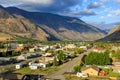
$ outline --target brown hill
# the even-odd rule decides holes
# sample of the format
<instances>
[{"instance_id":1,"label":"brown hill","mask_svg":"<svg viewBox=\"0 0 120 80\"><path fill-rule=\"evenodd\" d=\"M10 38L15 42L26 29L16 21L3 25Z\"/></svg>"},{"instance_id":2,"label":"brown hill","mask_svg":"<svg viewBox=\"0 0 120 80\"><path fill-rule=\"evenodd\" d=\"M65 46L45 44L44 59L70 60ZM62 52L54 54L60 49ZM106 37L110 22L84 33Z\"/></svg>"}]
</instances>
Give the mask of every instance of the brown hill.
<instances>
[{"instance_id":1,"label":"brown hill","mask_svg":"<svg viewBox=\"0 0 120 80\"><path fill-rule=\"evenodd\" d=\"M120 25L117 26L111 30L107 36L99 40L104 41L115 41L120 40Z\"/></svg>"},{"instance_id":2,"label":"brown hill","mask_svg":"<svg viewBox=\"0 0 120 80\"><path fill-rule=\"evenodd\" d=\"M1 9L0 10L0 33L3 34L4 34L4 36L0 36L0 38L5 38L3 37L7 38L8 37L8 38L11 37L16 36L20 36L28 38L34 38L32 39L42 40L40 41L45 40L47 40L48 35L40 28L34 24L30 22L30 21L19 15L14 15L16 14L12 15L8 13L8 12L3 9L5 8ZM9 35L9 37L7 36Z\"/></svg>"},{"instance_id":3,"label":"brown hill","mask_svg":"<svg viewBox=\"0 0 120 80\"><path fill-rule=\"evenodd\" d=\"M29 12L13 7L5 8L1 6L0 7L0 33L3 33L12 36L20 36L35 39L43 41L46 40L78 40L95 40L100 38L104 36L104 33L100 30L99 29L92 26L86 23L79 19L71 17L62 16L48 13L34 12Z\"/></svg>"}]
</instances>

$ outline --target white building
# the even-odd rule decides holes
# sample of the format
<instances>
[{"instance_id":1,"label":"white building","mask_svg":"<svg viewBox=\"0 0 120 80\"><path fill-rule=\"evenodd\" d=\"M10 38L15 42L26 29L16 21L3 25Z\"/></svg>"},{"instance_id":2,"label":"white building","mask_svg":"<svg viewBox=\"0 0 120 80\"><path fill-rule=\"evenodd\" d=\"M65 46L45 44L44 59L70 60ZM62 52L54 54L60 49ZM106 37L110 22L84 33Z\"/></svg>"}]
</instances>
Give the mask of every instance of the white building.
<instances>
[{"instance_id":1,"label":"white building","mask_svg":"<svg viewBox=\"0 0 120 80\"><path fill-rule=\"evenodd\" d=\"M48 57L52 56L50 57L54 56L54 53L50 52L47 53L46 52L44 56L47 56L45 57L50 56Z\"/></svg>"},{"instance_id":2,"label":"white building","mask_svg":"<svg viewBox=\"0 0 120 80\"><path fill-rule=\"evenodd\" d=\"M29 66L35 63L31 62L29 62L28 66L29 64Z\"/></svg>"},{"instance_id":3,"label":"white building","mask_svg":"<svg viewBox=\"0 0 120 80\"><path fill-rule=\"evenodd\" d=\"M35 52L35 48L29 48L29 52Z\"/></svg>"},{"instance_id":4,"label":"white building","mask_svg":"<svg viewBox=\"0 0 120 80\"><path fill-rule=\"evenodd\" d=\"M22 64L18 64L15 66L16 69L20 69L24 66Z\"/></svg>"},{"instance_id":5,"label":"white building","mask_svg":"<svg viewBox=\"0 0 120 80\"><path fill-rule=\"evenodd\" d=\"M23 54L19 56L16 58L19 60L27 60L28 58L29 57L25 54Z\"/></svg>"},{"instance_id":6,"label":"white building","mask_svg":"<svg viewBox=\"0 0 120 80\"><path fill-rule=\"evenodd\" d=\"M85 46L80 46L80 50L81 49L87 50L87 47Z\"/></svg>"},{"instance_id":7,"label":"white building","mask_svg":"<svg viewBox=\"0 0 120 80\"><path fill-rule=\"evenodd\" d=\"M40 66L44 68L46 68L48 64L49 63L43 62L39 64L41 65Z\"/></svg>"},{"instance_id":8,"label":"white building","mask_svg":"<svg viewBox=\"0 0 120 80\"><path fill-rule=\"evenodd\" d=\"M36 64L33 64L28 67L31 69L39 69L40 67L40 66Z\"/></svg>"},{"instance_id":9,"label":"white building","mask_svg":"<svg viewBox=\"0 0 120 80\"><path fill-rule=\"evenodd\" d=\"M49 47L49 46L42 46L39 48L41 51L45 51L50 48Z\"/></svg>"},{"instance_id":10,"label":"white building","mask_svg":"<svg viewBox=\"0 0 120 80\"><path fill-rule=\"evenodd\" d=\"M69 48L72 49L76 48L76 45L74 44L69 44L65 46L65 48Z\"/></svg>"}]
</instances>

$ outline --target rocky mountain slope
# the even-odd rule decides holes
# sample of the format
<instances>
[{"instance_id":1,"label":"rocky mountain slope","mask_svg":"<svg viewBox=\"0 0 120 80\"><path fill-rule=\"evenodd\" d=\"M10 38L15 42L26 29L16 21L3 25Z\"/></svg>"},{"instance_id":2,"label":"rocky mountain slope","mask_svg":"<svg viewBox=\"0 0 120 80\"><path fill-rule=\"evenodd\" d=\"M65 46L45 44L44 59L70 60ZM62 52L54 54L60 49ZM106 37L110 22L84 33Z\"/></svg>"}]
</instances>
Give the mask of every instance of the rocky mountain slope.
<instances>
[{"instance_id":1,"label":"rocky mountain slope","mask_svg":"<svg viewBox=\"0 0 120 80\"><path fill-rule=\"evenodd\" d=\"M113 41L120 40L120 25L117 26L110 31L107 36L99 40L104 41Z\"/></svg>"},{"instance_id":2,"label":"rocky mountain slope","mask_svg":"<svg viewBox=\"0 0 120 80\"><path fill-rule=\"evenodd\" d=\"M8 36L11 37L16 36L20 36L30 38L43 40L47 40L48 35L40 28L38 27L40 26L37 26L25 18L20 15L12 14L9 13L9 11L8 13L6 9L1 6L0 9L0 34L4 34L5 35L0 37L2 38L2 37L4 38ZM42 36L39 36L40 35Z\"/></svg>"},{"instance_id":3,"label":"rocky mountain slope","mask_svg":"<svg viewBox=\"0 0 120 80\"><path fill-rule=\"evenodd\" d=\"M48 13L34 12L29 12L13 7L3 8L5 7L0 6L0 33L5 34L11 36L20 36L24 37L31 38L44 41L45 40L95 40L100 38L104 36L104 33L100 30L99 29L92 26L86 23L79 19L71 17L62 16Z\"/></svg>"}]
</instances>

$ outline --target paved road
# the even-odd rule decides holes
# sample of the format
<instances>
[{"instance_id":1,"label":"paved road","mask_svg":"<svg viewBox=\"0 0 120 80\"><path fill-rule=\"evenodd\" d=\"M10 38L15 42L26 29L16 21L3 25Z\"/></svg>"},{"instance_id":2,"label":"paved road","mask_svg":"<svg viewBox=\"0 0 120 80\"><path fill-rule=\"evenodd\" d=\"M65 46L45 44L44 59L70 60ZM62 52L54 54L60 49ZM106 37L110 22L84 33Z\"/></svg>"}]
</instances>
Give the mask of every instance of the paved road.
<instances>
[{"instance_id":1,"label":"paved road","mask_svg":"<svg viewBox=\"0 0 120 80\"><path fill-rule=\"evenodd\" d=\"M62 75L66 72L71 72L72 71L74 66L78 64L79 64L79 63L82 59L84 56L85 55L89 53L92 49L92 48L88 50L79 56L75 58L71 61L70 61L64 65L62 69L61 69L55 73L51 75L48 76L48 78L55 79L65 80L64 76Z\"/></svg>"}]
</instances>

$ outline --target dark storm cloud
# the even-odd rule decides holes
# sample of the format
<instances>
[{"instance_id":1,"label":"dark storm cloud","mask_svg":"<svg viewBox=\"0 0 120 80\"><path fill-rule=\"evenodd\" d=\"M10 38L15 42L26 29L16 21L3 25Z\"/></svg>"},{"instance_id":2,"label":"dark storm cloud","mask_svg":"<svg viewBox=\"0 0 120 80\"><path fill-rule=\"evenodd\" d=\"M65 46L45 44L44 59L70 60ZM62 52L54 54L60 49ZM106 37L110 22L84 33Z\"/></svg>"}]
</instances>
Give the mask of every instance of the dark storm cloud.
<instances>
[{"instance_id":1,"label":"dark storm cloud","mask_svg":"<svg viewBox=\"0 0 120 80\"><path fill-rule=\"evenodd\" d=\"M52 1L51 4L44 4L36 3L28 2L24 3L23 1L23 4L18 6L20 8L31 11L39 11L46 12L57 13L62 12L68 10L69 11L71 7L78 5L82 5L83 0L50 0Z\"/></svg>"},{"instance_id":2,"label":"dark storm cloud","mask_svg":"<svg viewBox=\"0 0 120 80\"><path fill-rule=\"evenodd\" d=\"M67 16L76 16L77 14L77 17L87 16L96 15L96 12L92 11L94 10L88 9L80 9L81 6L82 8L82 5L85 0L38 0L40 1L36 0L15 0L17 1L13 0L8 0L4 1L7 2L3 5L7 6L5 5L9 5L10 1L11 2L10 6L12 3L18 3L13 5L13 6L15 5L16 7L29 11L30 11L45 12L59 14L63 14ZM76 10L74 13L73 7L74 7L76 6L80 7L79 8L79 10ZM1 1L0 1L1 4L3 2ZM18 4L20 5L17 5Z\"/></svg>"}]
</instances>

